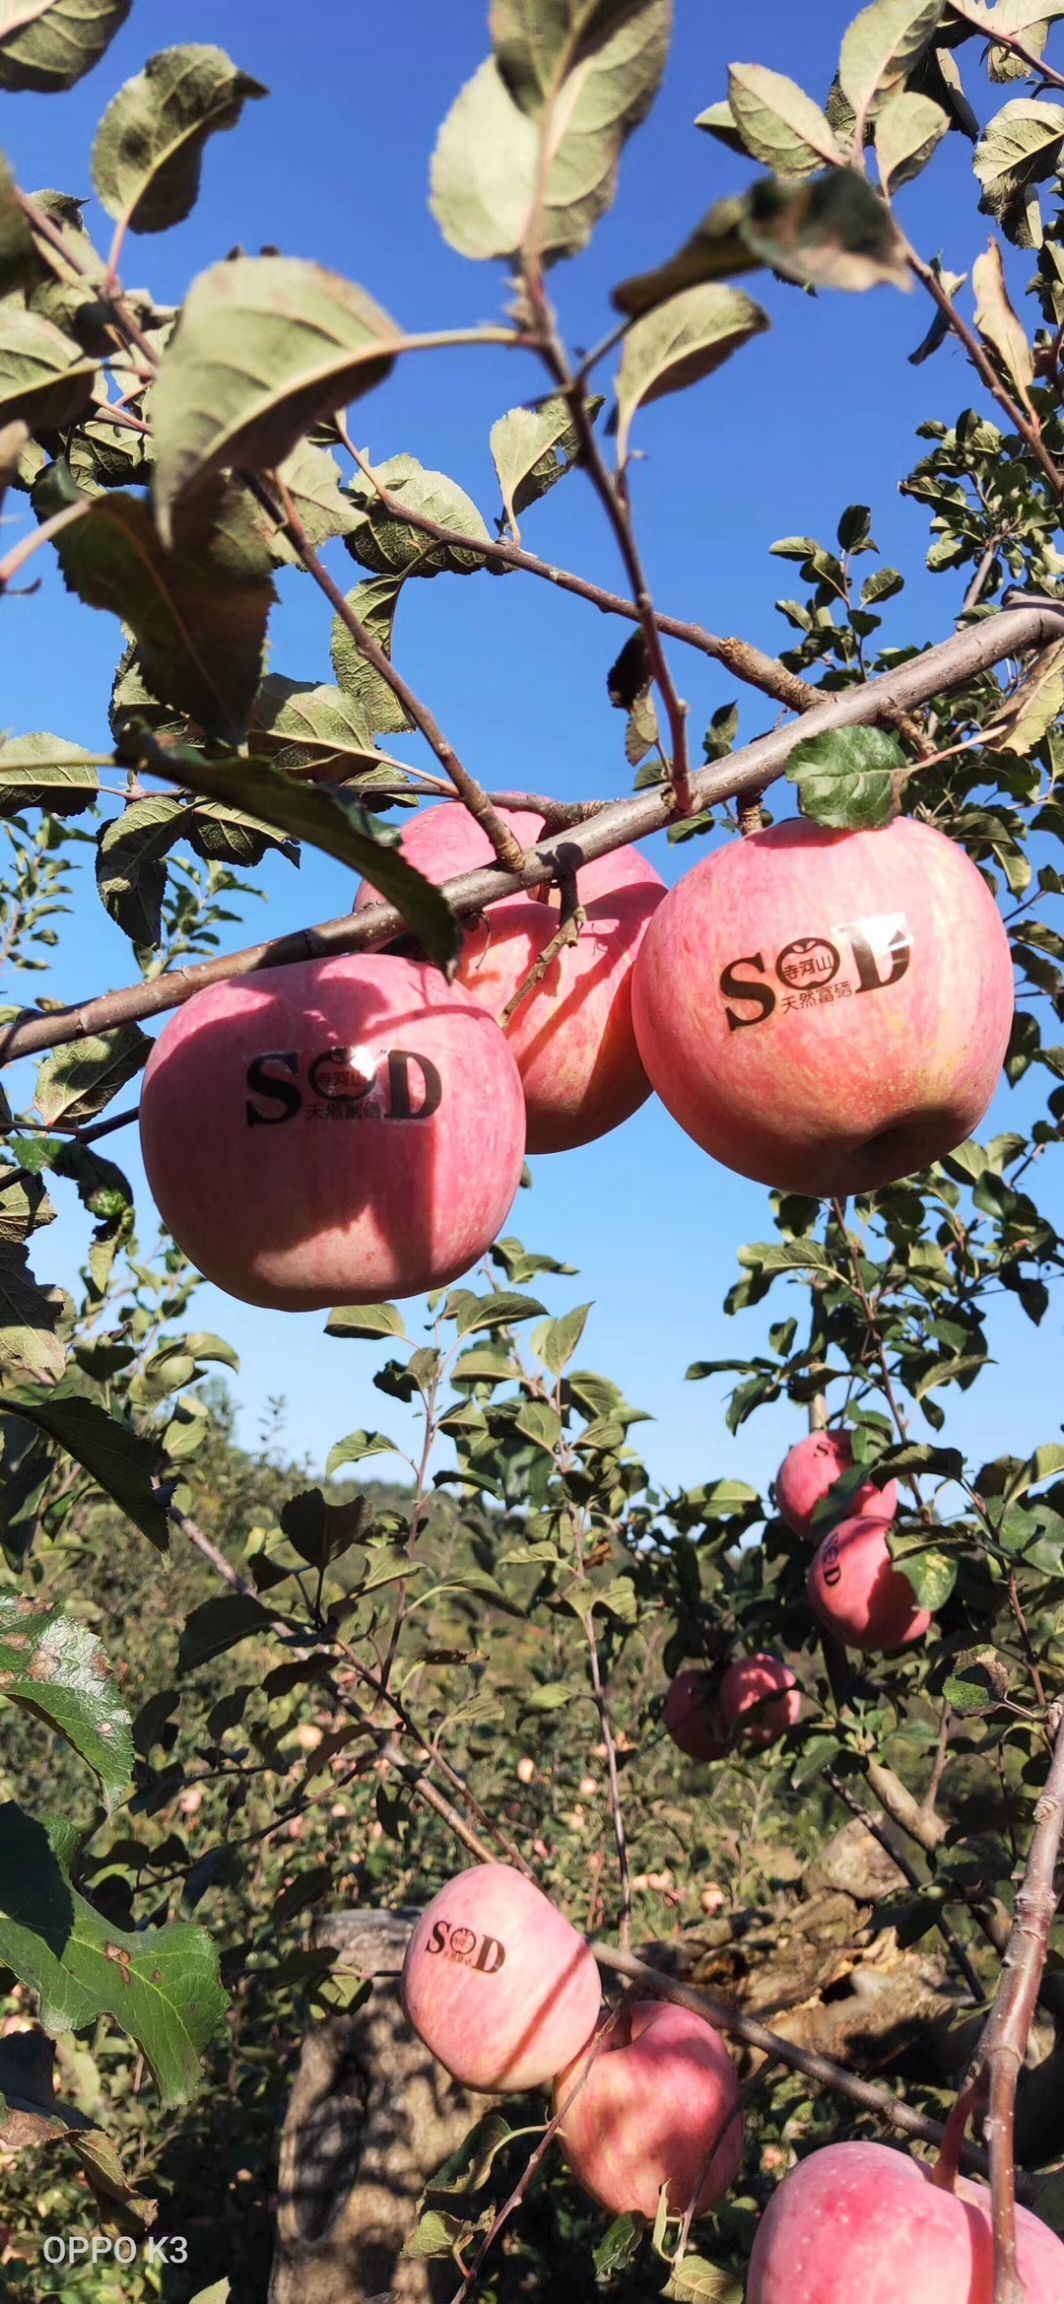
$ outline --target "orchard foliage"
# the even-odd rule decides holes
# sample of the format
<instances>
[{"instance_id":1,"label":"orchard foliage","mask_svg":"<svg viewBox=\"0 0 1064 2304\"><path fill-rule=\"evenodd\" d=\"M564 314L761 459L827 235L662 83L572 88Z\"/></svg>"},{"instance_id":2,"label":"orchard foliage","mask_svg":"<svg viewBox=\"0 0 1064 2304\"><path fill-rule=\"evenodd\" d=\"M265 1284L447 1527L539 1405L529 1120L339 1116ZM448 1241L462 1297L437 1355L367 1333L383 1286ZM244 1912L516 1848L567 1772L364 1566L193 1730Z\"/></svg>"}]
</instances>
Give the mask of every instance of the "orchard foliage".
<instances>
[{"instance_id":1,"label":"orchard foliage","mask_svg":"<svg viewBox=\"0 0 1064 2304\"><path fill-rule=\"evenodd\" d=\"M471 1857L524 1862L581 1931L666 1936L724 1905L778 1924L797 1868L853 1809L891 1827L903 1870L875 1925L940 1959L958 2017L938 2067L887 2059L888 2081L926 2121L946 2118L999 1980L1059 1716L1064 1454L1054 1401L1035 1453L968 1460L949 1430L956 1393L994 1384L996 1302L1006 1292L1052 1348L1064 1245L1046 1208L1064 1126L1062 426L1064 75L1046 61L1054 0L873 0L846 30L832 88L808 92L767 64L737 63L696 124L734 157L735 191L701 217L663 218L660 262L614 289L614 327L577 367L559 336L550 268L579 255L618 193L625 143L651 110L668 57L672 0L492 0L489 56L444 121L431 165L430 205L448 246L497 270L498 321L420 333L391 316L392 293L280 253L218 255L177 312L120 284L130 248L188 216L219 133L267 91L216 46L169 48L107 97L90 162L95 201L17 186L0 159L0 485L7 497L0 613L16 645L38 550L56 552L68 591L114 621L110 749L15 729L0 744L5 1149L0 1170L1 1960L13 2019L0 2042L0 2157L11 2186L1 2254L13 2295L41 2294L34 2232L51 2220L136 2235L205 2203L181 2298L230 2271L237 2299L265 2293L272 2155L290 2062L308 2015L343 2006L348 1988L306 1938L313 1915L350 1902L423 1903ZM594 858L657 829L677 844L721 836L782 776L767 805L834 829L874 831L902 809L961 843L1002 906L1018 976L1010 1128L847 1207L774 1190L724 1307L740 1323L687 1377L726 1383L729 1433L773 1402L846 1431L852 1458L816 1518L827 1537L871 1478L901 1491L889 1552L933 1631L885 1660L821 1645L805 1592L809 1550L721 1456L694 1490L656 1490L639 1456L640 1413L604 1373L572 1266L508 1233L473 1275L420 1306L335 1310L335 1349L376 1354L383 1429L339 1435L323 1471L235 1450L219 1378L235 1354L195 1324L197 1279L100 1142L131 1118L155 1019L204 982L404 935L452 974L468 914L565 873L558 845ZM783 367L793 291L854 294L915 286L912 360L962 347L972 405L929 421L905 491L925 505L950 646L928 650L859 503L772 547L790 581L779 657L654 612L637 541L633 448L652 403L697 389L774 326ZM403 628L406 585L461 577L474 632L478 584L548 578L626 623L609 676L629 797L597 810L566 788L526 854L421 697ZM693 2238L663 2203L652 2229L595 2211L554 2154L480 2277L499 2296L575 2266L587 2291L735 2299L773 2179L807 2144L890 2133L867 2099L811 2083L783 2046L747 2072L745 2169ZM424 347L498 349L500 414L483 449L499 484L480 504L406 446L377 462L353 448L343 412ZM767 1752L736 1741L711 1777L663 1740L667 1681L782 1651L803 1688L803 1717ZM503 2109L432 2190L414 2247L467 2265L524 2168L543 2097ZM132 0L36 0L0 12L0 90L60 93L105 60ZM1016 2151L1046 2219L1063 2230L1059 1939L1050 1953L1016 2112ZM294 863L307 843L339 865L335 921L251 955L235 943L267 851ZM443 895L402 856L393 817L429 794L466 804L498 861ZM905 189L950 141L971 147L974 249L924 256L907 237ZM624 568L617 595L538 556L560 484L596 489ZM130 941L130 984L58 1012L48 990L51 959L97 901ZM332 629L332 684L265 667L278 573L298 568ZM680 644L725 667L745 696L712 712L697 770L671 667ZM76 1292L49 1281L47 1223L72 1196L90 1231ZM96 2304L163 2292L142 2260L68 2289ZM1012 2175L1012 2105L994 2141L998 2214ZM786 726L738 751L741 722L785 707ZM349 873L366 875L390 910L351 913ZM414 1455L385 1426L396 1403L421 1419ZM1027 2031L1005 2007L1006 2042L1023 2064ZM997 2304L1015 2304L998 2231ZM388 747L416 731L418 768Z\"/></svg>"}]
</instances>

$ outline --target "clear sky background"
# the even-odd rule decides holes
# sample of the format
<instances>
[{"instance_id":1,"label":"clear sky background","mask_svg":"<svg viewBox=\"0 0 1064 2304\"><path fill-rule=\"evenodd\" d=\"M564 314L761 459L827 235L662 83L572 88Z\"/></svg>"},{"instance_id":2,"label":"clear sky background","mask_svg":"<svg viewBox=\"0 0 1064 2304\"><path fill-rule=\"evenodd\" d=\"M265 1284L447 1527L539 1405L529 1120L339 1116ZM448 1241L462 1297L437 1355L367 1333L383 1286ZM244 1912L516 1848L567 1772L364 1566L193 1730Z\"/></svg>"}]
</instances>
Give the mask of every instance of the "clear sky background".
<instances>
[{"instance_id":1,"label":"clear sky background","mask_svg":"<svg viewBox=\"0 0 1064 2304\"><path fill-rule=\"evenodd\" d=\"M178 41L215 41L273 93L208 148L200 204L183 227L127 246L124 279L176 303L195 273L239 244L315 258L360 282L411 329L498 319L506 301L503 267L471 265L445 248L427 208L428 163L439 122L487 49L485 0L397 0L377 11L343 0L136 0L129 22L89 81L65 98L0 97L0 139L22 183L88 194L94 124L111 94L157 50ZM907 363L929 320L917 295L804 296L764 275L752 284L775 326L707 384L640 417L633 482L640 533L658 605L778 651L791 635L772 605L796 573L767 554L775 537L804 532L830 540L844 505L870 502L882 556L909 576L909 589L886 608L886 636L900 644L948 635L963 586L925 573L926 516L897 489L922 450L915 427L929 415L952 420L978 388L952 347L918 370ZM787 1407L759 1414L734 1441L723 1428L725 1381L685 1386L690 1361L756 1351L763 1314L726 1322L720 1308L739 1242L771 1234L766 1193L708 1161L653 1100L619 1133L579 1152L535 1162L534 1190L520 1194L509 1230L580 1267L578 1279L545 1284L551 1309L595 1301L580 1359L612 1375L656 1421L638 1430L654 1475L669 1487L724 1476L766 1481L801 1424ZM399 611L397 656L467 762L486 784L602 798L628 789L621 718L606 702L605 673L628 631L530 578L474 577L407 586ZM589 346L611 326L610 286L671 254L713 199L744 187L751 170L693 127L695 114L724 94L729 60L758 61L789 72L822 99L853 7L844 0L751 0L743 9L677 0L678 29L663 96L626 153L619 201L584 257L551 275L570 342ZM401 1431L404 1412L371 1388L375 1347L325 1339L322 1316L254 1312L204 1288L195 1315L240 1349L240 1432L253 1443L267 1398L286 1397L285 1445L320 1466L333 1439L361 1424ZM354 434L378 462L402 450L454 475L491 519L498 505L487 434L502 411L543 388L542 372L521 355L466 351L413 358L353 414ZM102 748L119 627L70 600L41 555L42 591L3 610L0 719L14 733L43 729ZM1060 1424L1044 1379L1059 1348L1059 1311L1035 1332L1008 1299L991 1334L998 1365L968 1398L948 1392L949 1436L975 1451L1033 1447ZM951 134L926 177L902 195L904 218L918 245L963 272L985 244L965 140ZM577 475L525 518L529 546L615 586L620 575L599 505ZM253 938L345 911L354 891L340 867L308 855L300 873L274 862L247 925ZM136 972L128 945L87 895L66 931L49 993L71 1000L124 983ZM285 574L273 635L273 669L310 681L329 679L329 612L305 576ZM695 738L737 686L703 657L673 653ZM35 1245L39 1277L70 1281L87 1235L67 1212ZM962 52L970 97L983 120L1008 93L990 90L971 46ZM648 851L670 880L708 852L657 839ZM742 741L772 725L774 707L743 691ZM133 1132L106 1145L145 1193ZM1003 1090L984 1133L1013 1123L1017 1103ZM85 219L105 247L109 224L90 202ZM332 547L338 577L358 580L342 547ZM31 998L43 981L24 979L2 997Z\"/></svg>"}]
</instances>

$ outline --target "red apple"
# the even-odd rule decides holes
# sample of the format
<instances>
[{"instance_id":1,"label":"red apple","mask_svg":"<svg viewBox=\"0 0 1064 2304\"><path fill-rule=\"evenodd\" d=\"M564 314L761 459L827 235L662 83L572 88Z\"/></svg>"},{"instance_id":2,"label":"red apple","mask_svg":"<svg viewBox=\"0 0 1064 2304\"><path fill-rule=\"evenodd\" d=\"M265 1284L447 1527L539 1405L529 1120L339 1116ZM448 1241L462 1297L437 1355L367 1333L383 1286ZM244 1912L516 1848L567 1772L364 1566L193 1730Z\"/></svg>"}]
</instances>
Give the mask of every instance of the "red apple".
<instances>
[{"instance_id":1,"label":"red apple","mask_svg":"<svg viewBox=\"0 0 1064 2304\"><path fill-rule=\"evenodd\" d=\"M931 1621L930 1612L919 1607L910 1583L892 1561L888 1544L888 1529L881 1520L859 1517L842 1522L821 1542L808 1571L807 1592L812 1612L829 1632L849 1646L870 1651L887 1651L913 1643L925 1636Z\"/></svg>"},{"instance_id":2,"label":"red apple","mask_svg":"<svg viewBox=\"0 0 1064 2304\"><path fill-rule=\"evenodd\" d=\"M724 1722L715 1696L713 1679L705 1672L690 1670L677 1675L667 1691L664 1713L664 1726L673 1743L689 1757L708 1762L716 1761L726 1756L730 1740L729 1731Z\"/></svg>"},{"instance_id":3,"label":"red apple","mask_svg":"<svg viewBox=\"0 0 1064 2304\"><path fill-rule=\"evenodd\" d=\"M601 2005L600 1974L587 1943L530 1878L503 1862L476 1866L454 1877L421 1914L408 1945L401 1981L402 2006L414 2030L454 2078L474 2091L513 2092L548 2084L592 2036Z\"/></svg>"},{"instance_id":4,"label":"red apple","mask_svg":"<svg viewBox=\"0 0 1064 2304\"><path fill-rule=\"evenodd\" d=\"M661 904L640 949L633 983L633 1017L640 1054L655 1089L684 1130L724 1165L763 1183L816 1197L865 1192L929 1165L970 1135L992 1100L1008 1041L1014 1005L1011 961L1005 928L986 883L960 846L926 824L900 817L883 830L847 834L795 819L731 842L685 876Z\"/></svg>"},{"instance_id":5,"label":"red apple","mask_svg":"<svg viewBox=\"0 0 1064 2304\"><path fill-rule=\"evenodd\" d=\"M310 962L225 982L198 994L171 1019L151 1054L142 1089L141 1140L150 1189L176 1241L207 1278L248 1303L294 1311L416 1294L450 1281L476 1261L496 1236L518 1188L524 1154L524 1112L519 1075L503 1035L478 1004L429 965L376 954Z\"/></svg>"},{"instance_id":6,"label":"red apple","mask_svg":"<svg viewBox=\"0 0 1064 2304\"><path fill-rule=\"evenodd\" d=\"M993 2247L989 2192L984 2186L960 2178L955 2193L934 2184L931 2171L899 2150L871 2142L845 2142L812 2152L789 2173L771 2200L756 2234L746 2289L746 2304L901 2304L993 2304ZM1029 2304L1064 2304L1064 2245L1048 2226L1022 2207L1017 2208L1018 2267Z\"/></svg>"},{"instance_id":7,"label":"red apple","mask_svg":"<svg viewBox=\"0 0 1064 2304\"><path fill-rule=\"evenodd\" d=\"M849 1470L853 1462L850 1437L843 1429L813 1431L789 1451L776 1477L776 1501L780 1515L796 1535L816 1540L811 1526L816 1507L829 1492L841 1474ZM898 1506L897 1482L890 1480L881 1490L870 1477L855 1493L849 1503L848 1516L894 1520Z\"/></svg>"},{"instance_id":8,"label":"red apple","mask_svg":"<svg viewBox=\"0 0 1064 2304\"><path fill-rule=\"evenodd\" d=\"M699 2215L721 2199L737 2178L744 2151L738 2077L721 2038L703 2017L665 2002L636 2002L623 2012L607 2041L590 2062L588 2048L555 2080L554 2109L561 2110L585 2067L588 2076L562 2120L560 2131L573 2173L590 2196L615 2215L634 2212L655 2219L661 2185L669 2183L669 2213L680 2217L694 2203Z\"/></svg>"},{"instance_id":9,"label":"red apple","mask_svg":"<svg viewBox=\"0 0 1064 2304\"><path fill-rule=\"evenodd\" d=\"M564 1150L589 1142L625 1121L651 1092L635 1042L631 1016L631 975L636 952L666 888L651 864L630 847L581 867L576 886L588 918L575 945L564 947L507 1024L507 1038L521 1074L527 1109L527 1149L533 1153ZM557 886L545 892L527 890L491 907L480 923L468 931L458 979L497 1019L559 929L561 900ZM404 828L401 845L408 860L436 883L496 861L488 838L463 806L450 803L424 811ZM530 811L499 811L525 849L544 837L543 818ZM369 883L362 883L357 908L378 900Z\"/></svg>"},{"instance_id":10,"label":"red apple","mask_svg":"<svg viewBox=\"0 0 1064 2304\"><path fill-rule=\"evenodd\" d=\"M728 1667L720 1691L720 1708L727 1730L738 1733L746 1746L757 1750L768 1746L801 1718L801 1696L794 1673L775 1655L761 1653L737 1659Z\"/></svg>"}]
</instances>

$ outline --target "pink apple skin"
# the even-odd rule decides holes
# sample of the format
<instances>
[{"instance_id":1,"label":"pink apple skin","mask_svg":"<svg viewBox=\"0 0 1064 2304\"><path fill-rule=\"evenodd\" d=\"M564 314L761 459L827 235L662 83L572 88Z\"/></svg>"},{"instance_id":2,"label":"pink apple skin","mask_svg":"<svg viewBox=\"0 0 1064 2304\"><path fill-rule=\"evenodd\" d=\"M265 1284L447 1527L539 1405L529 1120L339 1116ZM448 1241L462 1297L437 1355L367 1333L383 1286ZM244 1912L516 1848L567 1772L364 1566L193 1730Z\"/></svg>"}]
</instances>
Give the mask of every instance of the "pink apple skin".
<instances>
[{"instance_id":1,"label":"pink apple skin","mask_svg":"<svg viewBox=\"0 0 1064 2304\"><path fill-rule=\"evenodd\" d=\"M756 2234L746 2289L746 2304L993 2304L993 2250L989 2192L983 2185L959 2179L956 2195L935 2185L928 2170L902 2152L876 2143L841 2143L813 2152L789 2173L771 2200ZM1064 2304L1064 2244L1040 2219L1021 2207L1017 2209L1018 2268L1029 2304Z\"/></svg>"},{"instance_id":2,"label":"pink apple skin","mask_svg":"<svg viewBox=\"0 0 1064 2304\"><path fill-rule=\"evenodd\" d=\"M744 2151L738 2077L724 2043L704 2018L665 2002L633 2003L589 2067L587 2079L563 2119L560 2131L573 2174L593 2199L614 2214L638 2213L653 2221L662 2184L668 2181L670 2214L683 2215L697 2194L696 2213L702 2213L721 2199L737 2179ZM554 2082L554 2111L565 2103L585 2061L581 2055Z\"/></svg>"},{"instance_id":3,"label":"pink apple skin","mask_svg":"<svg viewBox=\"0 0 1064 2304\"><path fill-rule=\"evenodd\" d=\"M651 1093L631 1028L631 980L635 954L666 889L658 873L635 849L627 848L588 864L578 874L578 894L589 915L576 945L563 948L507 1026L507 1038L521 1074L528 1114L527 1147L532 1154L570 1149L603 1135L629 1118ZM557 931L560 918L559 891L553 886L546 901L528 890L491 907L481 925L468 931L458 979L497 1019ZM401 844L407 859L436 883L495 861L488 838L462 805L448 803L423 812L404 829ZM529 810L499 812L525 849L543 837L543 819ZM373 889L363 882L356 909L375 901Z\"/></svg>"},{"instance_id":4,"label":"pink apple skin","mask_svg":"<svg viewBox=\"0 0 1064 2304\"><path fill-rule=\"evenodd\" d=\"M596 2025L601 2003L600 1973L585 1941L533 1881L506 1863L490 1863L471 1868L452 1879L421 1914L410 1941L400 1981L406 2018L452 2077L471 2089L504 2093L549 2085L558 2071L585 2045Z\"/></svg>"},{"instance_id":5,"label":"pink apple skin","mask_svg":"<svg viewBox=\"0 0 1064 2304\"><path fill-rule=\"evenodd\" d=\"M840 1429L811 1432L788 1453L776 1477L776 1501L780 1515L795 1534L816 1541L812 1527L813 1514L822 1498L827 1495L840 1475L852 1466L852 1448L848 1434ZM892 1479L881 1489L869 1478L850 1500L849 1516L893 1521L898 1507L898 1488Z\"/></svg>"},{"instance_id":6,"label":"pink apple skin","mask_svg":"<svg viewBox=\"0 0 1064 2304\"><path fill-rule=\"evenodd\" d=\"M890 1558L887 1527L878 1519L856 1518L842 1522L819 1546L808 1572L807 1591L812 1611L822 1625L848 1646L875 1652L892 1650L923 1638L931 1623L931 1614L918 1606L911 1586Z\"/></svg>"},{"instance_id":7,"label":"pink apple skin","mask_svg":"<svg viewBox=\"0 0 1064 2304\"><path fill-rule=\"evenodd\" d=\"M156 1043L144 1077L140 1135L148 1181L161 1215L187 1256L209 1279L245 1302L290 1311L376 1302L433 1289L465 1272L495 1239L518 1188L524 1153L524 1110L519 1075L503 1036L477 1003L430 965L377 955L355 955L281 968L209 988L178 1011Z\"/></svg>"},{"instance_id":8,"label":"pink apple skin","mask_svg":"<svg viewBox=\"0 0 1064 2304\"><path fill-rule=\"evenodd\" d=\"M961 847L927 825L900 817L883 830L845 834L794 819L730 843L686 875L661 904L639 951L633 986L633 1020L640 1053L653 1086L686 1133L723 1164L762 1183L816 1197L865 1192L923 1168L971 1135L992 1101L1008 1041L1015 999L1006 930L986 884Z\"/></svg>"},{"instance_id":9,"label":"pink apple skin","mask_svg":"<svg viewBox=\"0 0 1064 2304\"><path fill-rule=\"evenodd\" d=\"M720 1692L720 1710L727 1728L749 1748L763 1749L785 1733L801 1717L801 1694L794 1674L777 1656L761 1653L735 1660L726 1671Z\"/></svg>"},{"instance_id":10,"label":"pink apple skin","mask_svg":"<svg viewBox=\"0 0 1064 2304\"><path fill-rule=\"evenodd\" d=\"M714 1762L726 1756L729 1748L730 1736L713 1693L713 1682L707 1673L686 1670L673 1680L667 1693L663 1717L666 1730L674 1745L687 1756L707 1762Z\"/></svg>"}]
</instances>

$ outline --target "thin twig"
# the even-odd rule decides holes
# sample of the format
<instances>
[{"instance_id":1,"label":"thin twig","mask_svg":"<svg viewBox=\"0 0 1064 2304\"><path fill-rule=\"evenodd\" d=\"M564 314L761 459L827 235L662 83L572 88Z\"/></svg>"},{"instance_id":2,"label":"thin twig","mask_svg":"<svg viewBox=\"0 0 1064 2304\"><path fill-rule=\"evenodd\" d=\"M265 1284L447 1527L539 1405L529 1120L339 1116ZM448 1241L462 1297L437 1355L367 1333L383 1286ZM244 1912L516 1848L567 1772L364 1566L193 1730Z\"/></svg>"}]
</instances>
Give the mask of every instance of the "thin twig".
<instances>
[{"instance_id":1,"label":"thin twig","mask_svg":"<svg viewBox=\"0 0 1064 2304\"><path fill-rule=\"evenodd\" d=\"M952 0L954 13L985 35L990 44L1009 50L1025 63L1031 76L1057 88L1064 88L1064 76L1027 48L1019 36L1000 27L993 16L988 16L982 8L972 4L972 0Z\"/></svg>"},{"instance_id":2,"label":"thin twig","mask_svg":"<svg viewBox=\"0 0 1064 2304\"><path fill-rule=\"evenodd\" d=\"M918 1893L925 1886L905 1853L892 1843L877 1821L852 1794L843 1780L830 1770L825 1770L824 1775L837 1797L865 1827L876 1842L903 1874L909 1886ZM938 1909L935 1916L938 1929L975 2005L982 2006L988 1996L968 1954L944 1912Z\"/></svg>"},{"instance_id":3,"label":"thin twig","mask_svg":"<svg viewBox=\"0 0 1064 2304\"><path fill-rule=\"evenodd\" d=\"M982 380L1036 460L1057 498L1064 497L1064 474L1056 464L1047 447L1037 417L1027 414L1003 383L976 332L964 319L933 268L902 234L905 258L909 268L931 296L954 334L958 337Z\"/></svg>"},{"instance_id":4,"label":"thin twig","mask_svg":"<svg viewBox=\"0 0 1064 2304\"><path fill-rule=\"evenodd\" d=\"M790 671L775 658L740 639L716 635L700 625L653 610L657 630L720 663L746 684L755 687L792 710L804 713L822 702L821 692ZM553 564L509 539L477 539L476 550L486 563L529 573L559 589L584 599L603 613L641 625L645 617L634 601L612 592L593 581ZM352 457L374 487L383 510L446 548L472 550L468 535L445 525L420 509L391 494L368 458L344 435Z\"/></svg>"},{"instance_id":5,"label":"thin twig","mask_svg":"<svg viewBox=\"0 0 1064 2304\"><path fill-rule=\"evenodd\" d=\"M985 2126L990 2159L995 2266L993 2304L1024 2304L1025 2292L1016 2265L1014 2122L1017 2081L1024 2062L1059 1898L1055 1874L1064 1824L1064 1707L1057 1706L1050 1718L1055 1741L1047 1783L1035 1811L1035 1826L1022 1884L1015 1901L1014 1917L999 1988L972 2065L968 2084L982 2071L989 2075L990 2107Z\"/></svg>"},{"instance_id":6,"label":"thin twig","mask_svg":"<svg viewBox=\"0 0 1064 2304\"><path fill-rule=\"evenodd\" d=\"M940 2124L921 2114L880 2084L862 2079L846 2067L775 2032L714 1995L684 1985L630 1954L596 1939L591 1947L599 1964L625 1978L642 1983L658 1997L688 2009L751 2048L773 2058L876 2116L899 2132L928 2143L939 2145L945 2132ZM985 2152L966 2146L963 2161L976 2172L985 2174L989 2165Z\"/></svg>"},{"instance_id":7,"label":"thin twig","mask_svg":"<svg viewBox=\"0 0 1064 2304\"><path fill-rule=\"evenodd\" d=\"M886 700L916 706L973 680L1004 658L1022 654L1060 635L1059 614L1049 606L1004 611L962 631L865 686L834 694L801 722L774 730L729 758L726 763L698 771L691 781L697 807L705 810L780 777L796 744L810 734L847 726L876 724ZM380 904L293 932L288 935L132 985L67 1010L32 1014L12 1022L0 1036L0 1064L175 1009L206 986L299 961L378 947L409 931L396 907ZM509 874L491 865L443 884L443 892L457 916L467 917L516 892L558 877L560 848L574 869L661 830L673 819L672 794L658 787L601 808L582 825L536 844L519 873ZM163 773L156 760L151 773Z\"/></svg>"}]
</instances>

